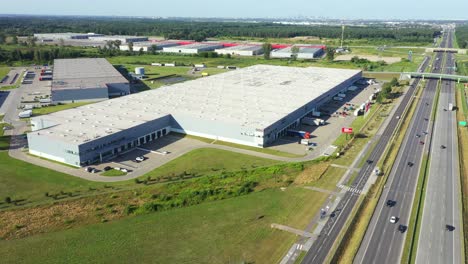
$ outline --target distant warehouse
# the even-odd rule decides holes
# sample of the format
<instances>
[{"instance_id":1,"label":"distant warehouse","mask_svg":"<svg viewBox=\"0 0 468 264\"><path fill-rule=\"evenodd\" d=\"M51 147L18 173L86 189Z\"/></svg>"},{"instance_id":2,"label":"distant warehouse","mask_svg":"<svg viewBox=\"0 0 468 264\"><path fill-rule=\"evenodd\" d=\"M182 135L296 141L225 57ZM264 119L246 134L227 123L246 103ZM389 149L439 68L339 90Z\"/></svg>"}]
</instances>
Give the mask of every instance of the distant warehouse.
<instances>
[{"instance_id":1,"label":"distant warehouse","mask_svg":"<svg viewBox=\"0 0 468 264\"><path fill-rule=\"evenodd\" d=\"M46 39L57 40L61 39L65 40L72 39L87 39L91 37L97 37L104 36L103 34L87 33L73 33L70 32L66 33L42 33L34 34L34 38L35 37L39 39Z\"/></svg>"},{"instance_id":2,"label":"distant warehouse","mask_svg":"<svg viewBox=\"0 0 468 264\"><path fill-rule=\"evenodd\" d=\"M171 41L165 41L155 42L149 41L145 41L143 42L137 42L133 43L133 51L137 51L141 50L145 52L149 52L148 51L152 46L156 47L156 50L161 50L166 47L180 46L177 42ZM120 50L127 51L125 50L130 50L130 48L129 44L123 44L125 45L120 45Z\"/></svg>"},{"instance_id":3,"label":"distant warehouse","mask_svg":"<svg viewBox=\"0 0 468 264\"><path fill-rule=\"evenodd\" d=\"M286 134L289 129L299 126L301 119L361 78L361 71L323 68L301 68L264 65L257 65L242 69L131 95L37 117L33 117L31 121L33 132L28 133L29 152L32 154L76 166L105 161L125 151L156 140L172 131L256 147L265 147Z\"/></svg>"},{"instance_id":4,"label":"distant warehouse","mask_svg":"<svg viewBox=\"0 0 468 264\"><path fill-rule=\"evenodd\" d=\"M130 36L118 35L114 35L112 36L98 36L90 38L95 41L119 41L123 44L129 43L138 42L148 41L148 37L140 36Z\"/></svg>"},{"instance_id":5,"label":"distant warehouse","mask_svg":"<svg viewBox=\"0 0 468 264\"><path fill-rule=\"evenodd\" d=\"M51 87L51 98L53 103L63 103L83 101L98 101L105 100L111 97L126 95L130 93L130 88L129 83L106 59L100 58L95 59L91 58L81 58L79 59L58 59L54 60L54 64L53 79Z\"/></svg>"},{"instance_id":6,"label":"distant warehouse","mask_svg":"<svg viewBox=\"0 0 468 264\"><path fill-rule=\"evenodd\" d=\"M163 52L170 53L179 53L192 54L196 54L200 52L210 51L214 51L216 49L221 48L224 46L222 44L216 43L192 43L194 44L183 45L172 47L165 47L163 48Z\"/></svg>"},{"instance_id":7,"label":"distant warehouse","mask_svg":"<svg viewBox=\"0 0 468 264\"><path fill-rule=\"evenodd\" d=\"M263 50L261 46L257 45L240 45L236 46L229 47L225 48L217 49L214 51L219 54L227 54L245 56L252 56L259 55L263 53Z\"/></svg>"},{"instance_id":8,"label":"distant warehouse","mask_svg":"<svg viewBox=\"0 0 468 264\"><path fill-rule=\"evenodd\" d=\"M297 54L294 54L293 49L293 47L289 47L272 51L271 53L271 57L274 58L291 58L295 56L296 55L298 59L312 59L317 58L323 55L324 53L323 49L322 48L310 47L301 47L297 46L298 50L297 49Z\"/></svg>"}]
</instances>

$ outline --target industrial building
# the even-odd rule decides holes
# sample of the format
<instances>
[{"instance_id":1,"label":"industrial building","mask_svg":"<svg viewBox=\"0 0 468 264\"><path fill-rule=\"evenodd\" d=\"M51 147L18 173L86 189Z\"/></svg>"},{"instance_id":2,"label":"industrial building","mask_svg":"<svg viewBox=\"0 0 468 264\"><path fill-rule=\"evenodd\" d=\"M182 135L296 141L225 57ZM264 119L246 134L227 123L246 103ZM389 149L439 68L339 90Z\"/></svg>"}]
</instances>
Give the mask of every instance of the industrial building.
<instances>
[{"instance_id":1,"label":"industrial building","mask_svg":"<svg viewBox=\"0 0 468 264\"><path fill-rule=\"evenodd\" d=\"M200 52L209 51L213 51L216 49L221 48L224 46L222 44L216 43L192 43L194 44L183 45L171 47L165 47L163 48L163 52L170 53L179 53L192 54L196 54Z\"/></svg>"},{"instance_id":2,"label":"industrial building","mask_svg":"<svg viewBox=\"0 0 468 264\"><path fill-rule=\"evenodd\" d=\"M64 39L62 40L73 39L87 39L90 37L99 37L104 36L103 34L87 33L73 33L69 32L67 33L42 33L34 34L34 38L35 37L39 39L57 40Z\"/></svg>"},{"instance_id":3,"label":"industrial building","mask_svg":"<svg viewBox=\"0 0 468 264\"><path fill-rule=\"evenodd\" d=\"M51 86L51 98L53 103L65 103L83 101L98 101L105 100L111 97L126 95L130 93L130 88L129 83L106 59L100 58L81 58L77 59L55 59L54 63L53 80Z\"/></svg>"},{"instance_id":4,"label":"industrial building","mask_svg":"<svg viewBox=\"0 0 468 264\"><path fill-rule=\"evenodd\" d=\"M80 166L107 160L118 154L156 140L172 131L256 147L265 147L286 134L289 129L299 126L301 119L310 113L361 78L361 71L310 67L302 68L265 65L257 65L238 70L151 90L37 117L31 118L32 130L28 135L29 153L75 166Z\"/></svg>"},{"instance_id":5,"label":"industrial building","mask_svg":"<svg viewBox=\"0 0 468 264\"><path fill-rule=\"evenodd\" d=\"M90 40L91 39L95 41L100 41L104 42L109 41L117 41L117 40L121 42L121 44L124 44L136 42L141 42L148 41L148 37L140 36L130 36L118 35L115 35L111 36L90 36Z\"/></svg>"},{"instance_id":6,"label":"industrial building","mask_svg":"<svg viewBox=\"0 0 468 264\"><path fill-rule=\"evenodd\" d=\"M236 46L228 47L220 49L216 49L215 52L219 54L227 54L245 56L252 56L259 55L263 53L263 49L261 46L257 45L238 45Z\"/></svg>"},{"instance_id":7,"label":"industrial building","mask_svg":"<svg viewBox=\"0 0 468 264\"><path fill-rule=\"evenodd\" d=\"M180 46L177 42L171 41L160 41L158 42L146 41L144 42L137 42L133 43L133 51L136 51L143 50L144 52L148 52L148 49L155 45L156 49L157 50L161 50L166 47ZM123 44L125 45L120 45L120 50L127 51L125 50L130 50L130 48L128 44Z\"/></svg>"},{"instance_id":8,"label":"industrial building","mask_svg":"<svg viewBox=\"0 0 468 264\"><path fill-rule=\"evenodd\" d=\"M271 57L274 58L292 58L296 55L298 59L312 59L317 58L323 55L324 53L323 48L297 46L298 50L297 54L293 54L293 47L288 47L281 49L273 50L271 53Z\"/></svg>"}]
</instances>

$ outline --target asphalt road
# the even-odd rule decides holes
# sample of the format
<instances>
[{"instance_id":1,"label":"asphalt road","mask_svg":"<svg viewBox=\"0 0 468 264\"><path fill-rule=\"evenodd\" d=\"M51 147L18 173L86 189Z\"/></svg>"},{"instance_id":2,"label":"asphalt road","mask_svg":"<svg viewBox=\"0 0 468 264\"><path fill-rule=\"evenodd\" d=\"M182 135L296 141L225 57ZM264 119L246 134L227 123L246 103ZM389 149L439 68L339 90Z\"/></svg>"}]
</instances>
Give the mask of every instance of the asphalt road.
<instances>
[{"instance_id":1,"label":"asphalt road","mask_svg":"<svg viewBox=\"0 0 468 264\"><path fill-rule=\"evenodd\" d=\"M331 215L318 237L306 255L302 262L303 263L323 263L335 241L351 212L359 197L358 194L351 192L347 192L343 197L336 209ZM402 115L412 96L420 80L417 78L409 88L397 109L391 118L387 127L380 137L377 139L377 143L368 158L369 160L378 161L382 155L391 137L394 132L399 121L396 117ZM365 163L351 186L353 188L362 189L375 168L374 164ZM423 70L427 67L429 60L425 60L421 67Z\"/></svg>"},{"instance_id":2,"label":"asphalt road","mask_svg":"<svg viewBox=\"0 0 468 264\"><path fill-rule=\"evenodd\" d=\"M459 207L460 193L459 172L458 145L456 129L457 124L455 111L447 111L449 102L455 105L455 81L441 81L441 89L434 129L433 145L431 147L430 168L427 181L427 186L416 258L416 263L462 263L461 256L460 219L461 208ZM448 74L453 74L454 60L453 54L447 52L446 59L446 64L443 71ZM453 231L446 230L446 225L453 226ZM451 36L448 42L448 47L452 47L451 43L452 39Z\"/></svg>"},{"instance_id":3,"label":"asphalt road","mask_svg":"<svg viewBox=\"0 0 468 264\"><path fill-rule=\"evenodd\" d=\"M405 242L406 232L400 232L398 229L399 225L408 226L413 201L419 175L421 162L424 154L427 154L431 144L431 134L432 130L431 113L438 81L432 79L427 81L426 87L418 101L417 108L409 126L386 185L360 248L353 263L399 263L401 258L402 250ZM433 62L432 72L440 74L444 53L436 53L436 58ZM390 223L390 217L395 216L398 220L396 224ZM445 47L447 43L447 38L445 34L441 46ZM389 201L394 201L394 205L390 207L385 204ZM426 136L424 132L428 133Z\"/></svg>"}]
</instances>

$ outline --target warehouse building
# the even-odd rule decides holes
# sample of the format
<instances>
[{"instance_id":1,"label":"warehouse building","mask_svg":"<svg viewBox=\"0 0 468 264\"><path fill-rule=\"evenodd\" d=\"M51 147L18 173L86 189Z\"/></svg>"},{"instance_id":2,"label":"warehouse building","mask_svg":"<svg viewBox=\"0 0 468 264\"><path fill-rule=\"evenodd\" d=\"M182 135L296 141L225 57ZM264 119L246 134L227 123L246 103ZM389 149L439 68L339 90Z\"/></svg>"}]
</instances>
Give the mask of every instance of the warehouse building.
<instances>
[{"instance_id":1,"label":"warehouse building","mask_svg":"<svg viewBox=\"0 0 468 264\"><path fill-rule=\"evenodd\" d=\"M140 36L130 36L118 35L115 35L111 36L90 36L90 40L91 39L95 41L99 41L103 42L110 41L116 41L118 40L122 43L120 44L124 44L136 42L141 42L148 41L148 37Z\"/></svg>"},{"instance_id":2,"label":"warehouse building","mask_svg":"<svg viewBox=\"0 0 468 264\"><path fill-rule=\"evenodd\" d=\"M264 65L257 65L242 69L131 95L32 118L31 122L33 132L28 133L29 152L32 154L75 166L80 166L107 160L118 154L156 140L172 131L256 147L265 147L286 134L287 130L300 125L300 120L318 107L349 86L361 77L361 71L323 68L301 68Z\"/></svg>"},{"instance_id":3,"label":"warehouse building","mask_svg":"<svg viewBox=\"0 0 468 264\"><path fill-rule=\"evenodd\" d=\"M259 55L263 53L263 49L261 46L255 45L237 45L239 46L234 46L220 49L216 49L215 52L219 54L227 54L245 56L252 56Z\"/></svg>"},{"instance_id":4,"label":"warehouse building","mask_svg":"<svg viewBox=\"0 0 468 264\"><path fill-rule=\"evenodd\" d=\"M67 33L44 33L34 34L34 38L35 37L39 39L57 40L64 39L62 40L75 39L88 39L91 37L97 37L104 36L103 34L87 33L73 33L69 32Z\"/></svg>"},{"instance_id":5,"label":"warehouse building","mask_svg":"<svg viewBox=\"0 0 468 264\"><path fill-rule=\"evenodd\" d=\"M105 100L111 97L126 95L130 93L130 88L129 83L106 59L100 58L81 58L79 59L58 59L54 60L54 64L53 79L51 87L51 98L53 103L64 103L84 101L98 101Z\"/></svg>"},{"instance_id":6,"label":"warehouse building","mask_svg":"<svg viewBox=\"0 0 468 264\"><path fill-rule=\"evenodd\" d=\"M144 52L148 52L148 51L153 45L155 46L157 51L159 51L166 47L180 46L177 42L171 41L165 41L155 42L149 41L145 41L143 42L137 42L133 43L133 51L139 51L141 48ZM123 44L125 45L120 45L120 50L121 50L125 51L130 50L130 46L127 44Z\"/></svg>"},{"instance_id":7,"label":"warehouse building","mask_svg":"<svg viewBox=\"0 0 468 264\"><path fill-rule=\"evenodd\" d=\"M216 43L192 43L194 44L183 45L172 47L165 47L163 48L163 52L170 53L179 53L192 54L196 54L200 52L210 51L214 51L216 49L221 48L224 46L222 44Z\"/></svg>"},{"instance_id":8,"label":"warehouse building","mask_svg":"<svg viewBox=\"0 0 468 264\"><path fill-rule=\"evenodd\" d=\"M323 49L322 48L310 47L299 47L298 45L298 50L297 55L293 53L293 47L287 47L282 49L274 50L271 53L271 57L274 58L292 58L296 55L298 59L312 59L317 58L323 55L324 53Z\"/></svg>"}]
</instances>

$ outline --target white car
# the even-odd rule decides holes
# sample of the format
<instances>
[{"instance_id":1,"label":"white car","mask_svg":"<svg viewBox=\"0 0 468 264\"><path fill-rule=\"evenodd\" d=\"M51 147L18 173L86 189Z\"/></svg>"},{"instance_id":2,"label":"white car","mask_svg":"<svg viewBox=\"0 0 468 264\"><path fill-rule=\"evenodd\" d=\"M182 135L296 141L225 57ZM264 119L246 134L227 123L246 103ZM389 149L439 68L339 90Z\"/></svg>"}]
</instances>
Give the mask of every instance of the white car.
<instances>
[{"instance_id":1,"label":"white car","mask_svg":"<svg viewBox=\"0 0 468 264\"><path fill-rule=\"evenodd\" d=\"M390 223L395 224L397 221L397 217L395 216L391 216L390 221Z\"/></svg>"},{"instance_id":2,"label":"white car","mask_svg":"<svg viewBox=\"0 0 468 264\"><path fill-rule=\"evenodd\" d=\"M129 171L127 169L123 168L121 168L120 171L127 173Z\"/></svg>"},{"instance_id":3,"label":"white car","mask_svg":"<svg viewBox=\"0 0 468 264\"><path fill-rule=\"evenodd\" d=\"M143 156L139 156L134 159L138 162L141 162L145 160L145 157Z\"/></svg>"}]
</instances>

